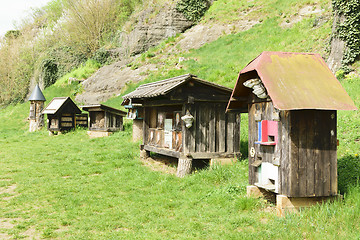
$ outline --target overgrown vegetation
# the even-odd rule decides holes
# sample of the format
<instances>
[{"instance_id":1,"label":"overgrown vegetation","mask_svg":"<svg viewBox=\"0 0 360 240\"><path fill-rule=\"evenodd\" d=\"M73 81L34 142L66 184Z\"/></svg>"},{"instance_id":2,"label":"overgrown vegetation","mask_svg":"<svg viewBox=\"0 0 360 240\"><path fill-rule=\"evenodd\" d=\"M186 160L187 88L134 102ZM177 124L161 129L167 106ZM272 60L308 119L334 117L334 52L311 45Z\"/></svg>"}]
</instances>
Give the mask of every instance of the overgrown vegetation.
<instances>
[{"instance_id":1,"label":"overgrown vegetation","mask_svg":"<svg viewBox=\"0 0 360 240\"><path fill-rule=\"evenodd\" d=\"M188 20L193 21L198 21L205 13L208 8L209 8L210 4L208 0L181 0L176 4L176 9L184 14Z\"/></svg>"},{"instance_id":2,"label":"overgrown vegetation","mask_svg":"<svg viewBox=\"0 0 360 240\"><path fill-rule=\"evenodd\" d=\"M19 30L10 30L0 42L0 89L0 105L21 101L27 93L31 77L36 82L43 82L45 86L49 86L57 80L75 68L86 62L88 58L93 58L102 64L107 64L109 56L107 50L118 46L118 34L127 18L143 2L139 0L104 0L100 1L90 0L53 0L41 9L34 9L28 20L21 25Z\"/></svg>"},{"instance_id":3,"label":"overgrown vegetation","mask_svg":"<svg viewBox=\"0 0 360 240\"><path fill-rule=\"evenodd\" d=\"M345 42L346 46L342 62L345 68L353 63L359 59L360 53L360 2L357 0L341 1L343 0L332 0L333 9L336 15L340 16L336 25L336 30L335 34L341 39ZM342 21L342 17L344 20Z\"/></svg>"}]
</instances>

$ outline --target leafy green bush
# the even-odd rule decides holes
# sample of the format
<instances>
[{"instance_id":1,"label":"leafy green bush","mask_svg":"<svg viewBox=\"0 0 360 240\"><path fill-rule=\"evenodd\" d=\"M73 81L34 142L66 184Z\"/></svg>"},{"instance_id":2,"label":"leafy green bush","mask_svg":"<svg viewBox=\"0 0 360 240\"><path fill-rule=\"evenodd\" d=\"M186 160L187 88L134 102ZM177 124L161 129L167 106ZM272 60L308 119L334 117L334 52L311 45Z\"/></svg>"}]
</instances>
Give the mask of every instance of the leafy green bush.
<instances>
[{"instance_id":1,"label":"leafy green bush","mask_svg":"<svg viewBox=\"0 0 360 240\"><path fill-rule=\"evenodd\" d=\"M360 43L359 45L360 37L360 20L359 16L360 6L360 1L356 0L343 1L341 0L333 0L332 4L335 14L345 17L345 21L341 22L340 19L336 24L336 34L346 43L346 47L342 61L343 65L348 65L353 63L359 58L360 54Z\"/></svg>"},{"instance_id":2,"label":"leafy green bush","mask_svg":"<svg viewBox=\"0 0 360 240\"><path fill-rule=\"evenodd\" d=\"M58 69L58 67L56 63L51 59L44 59L42 63L42 71L44 83L46 87L47 87L55 83L57 79Z\"/></svg>"},{"instance_id":3,"label":"leafy green bush","mask_svg":"<svg viewBox=\"0 0 360 240\"><path fill-rule=\"evenodd\" d=\"M346 192L350 186L358 184L360 179L360 158L358 154L354 154L356 155L347 155L339 159L338 160L338 188L340 192L342 194Z\"/></svg>"},{"instance_id":4,"label":"leafy green bush","mask_svg":"<svg viewBox=\"0 0 360 240\"><path fill-rule=\"evenodd\" d=\"M110 52L107 50L103 48L101 48L95 52L92 58L94 60L103 65L107 63L108 61L109 56L110 58Z\"/></svg>"},{"instance_id":5,"label":"leafy green bush","mask_svg":"<svg viewBox=\"0 0 360 240\"><path fill-rule=\"evenodd\" d=\"M205 13L209 7L210 3L206 0L182 0L177 3L176 8L179 12L182 12L188 20L193 21L198 21Z\"/></svg>"}]
</instances>

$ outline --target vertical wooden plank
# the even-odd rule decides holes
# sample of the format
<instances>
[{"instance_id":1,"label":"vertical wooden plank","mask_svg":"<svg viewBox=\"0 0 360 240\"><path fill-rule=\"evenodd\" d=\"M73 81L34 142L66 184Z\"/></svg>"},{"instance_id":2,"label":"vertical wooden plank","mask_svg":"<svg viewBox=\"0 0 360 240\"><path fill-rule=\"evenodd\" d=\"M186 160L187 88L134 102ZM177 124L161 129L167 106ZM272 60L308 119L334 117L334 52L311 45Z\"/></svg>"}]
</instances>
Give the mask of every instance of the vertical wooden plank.
<instances>
[{"instance_id":1,"label":"vertical wooden plank","mask_svg":"<svg viewBox=\"0 0 360 240\"><path fill-rule=\"evenodd\" d=\"M330 166L330 195L336 195L338 191L338 185L337 180L338 182L337 173L337 111L333 110L335 111L331 111L331 116L330 114L331 122L331 130L335 131L334 132L334 135L331 136L330 159L331 159Z\"/></svg>"},{"instance_id":2,"label":"vertical wooden plank","mask_svg":"<svg viewBox=\"0 0 360 240\"><path fill-rule=\"evenodd\" d=\"M279 184L279 194L282 194L288 196L290 195L290 177L289 179L290 173L290 143L291 145L290 136L290 112L288 111L281 111L280 114L280 129L278 146L280 146L280 151Z\"/></svg>"},{"instance_id":3,"label":"vertical wooden plank","mask_svg":"<svg viewBox=\"0 0 360 240\"><path fill-rule=\"evenodd\" d=\"M328 196L330 195L331 183L330 164L331 166L331 140L332 136L330 135L335 134L335 133L331 126L331 112L333 111L319 111L322 116L324 125L323 130L324 139L323 154L323 177L323 195L321 196Z\"/></svg>"},{"instance_id":4,"label":"vertical wooden plank","mask_svg":"<svg viewBox=\"0 0 360 240\"><path fill-rule=\"evenodd\" d=\"M203 118L202 125L203 137L202 141L203 147L203 152L208 152L209 150L209 131L210 113L210 109L209 104L205 104L207 103L203 104L201 108L203 112Z\"/></svg>"},{"instance_id":5,"label":"vertical wooden plank","mask_svg":"<svg viewBox=\"0 0 360 240\"><path fill-rule=\"evenodd\" d=\"M149 108L143 108L143 117L144 115L143 120L143 143L145 146L148 142L149 126Z\"/></svg>"},{"instance_id":6,"label":"vertical wooden plank","mask_svg":"<svg viewBox=\"0 0 360 240\"><path fill-rule=\"evenodd\" d=\"M309 110L309 114L305 116L307 120L306 130L307 134L307 142L305 142L306 148L306 157L307 161L306 170L306 196L310 197L315 196L315 162L318 156L318 152L316 150L316 140L317 142L319 137L318 128L319 122L317 117L316 116L316 112L313 110Z\"/></svg>"},{"instance_id":7,"label":"vertical wooden plank","mask_svg":"<svg viewBox=\"0 0 360 240\"><path fill-rule=\"evenodd\" d=\"M218 133L219 133L218 138L219 143L218 144L218 151L221 152L225 152L226 150L226 116L225 112L219 111L218 109L218 120L219 124Z\"/></svg>"},{"instance_id":8,"label":"vertical wooden plank","mask_svg":"<svg viewBox=\"0 0 360 240\"><path fill-rule=\"evenodd\" d=\"M108 119L107 112L104 112L104 126L105 130L109 125L108 124Z\"/></svg>"},{"instance_id":9,"label":"vertical wooden plank","mask_svg":"<svg viewBox=\"0 0 360 240\"><path fill-rule=\"evenodd\" d=\"M308 132L308 123L311 117L310 114L309 116L310 112L309 110L300 110L298 115L298 130L299 128L298 137L299 144L298 153L298 160L299 158L298 165L298 173L299 189L298 196L306 196L307 182L307 170L306 172L307 166L307 149L308 145L307 144L311 137L312 132Z\"/></svg>"},{"instance_id":10,"label":"vertical wooden plank","mask_svg":"<svg viewBox=\"0 0 360 240\"><path fill-rule=\"evenodd\" d=\"M240 152L240 131L241 121L241 117L240 113L234 113L235 116L233 117L235 118L234 125L234 152Z\"/></svg>"},{"instance_id":11,"label":"vertical wooden plank","mask_svg":"<svg viewBox=\"0 0 360 240\"><path fill-rule=\"evenodd\" d=\"M196 104L196 113L197 111L196 120L196 133L195 138L196 152L201 152L201 141L203 133L202 132L201 127L202 115L201 117L202 111L201 112L200 108L199 104Z\"/></svg>"},{"instance_id":12,"label":"vertical wooden plank","mask_svg":"<svg viewBox=\"0 0 360 240\"><path fill-rule=\"evenodd\" d=\"M205 152L206 150L206 140L207 142L206 135L206 117L207 111L205 107L201 104L199 104L199 116L200 114L199 123L199 131L200 135L199 142L199 152Z\"/></svg>"},{"instance_id":13,"label":"vertical wooden plank","mask_svg":"<svg viewBox=\"0 0 360 240\"><path fill-rule=\"evenodd\" d=\"M250 185L254 185L256 181L256 171L255 173L256 168L252 166L253 162L254 164L255 158L251 156L251 148L255 148L255 144L254 143L256 139L257 136L256 131L257 133L257 128L255 120L255 104L249 104L248 109L248 133L249 131L248 138L248 142L249 162L249 183Z\"/></svg>"},{"instance_id":14,"label":"vertical wooden plank","mask_svg":"<svg viewBox=\"0 0 360 240\"><path fill-rule=\"evenodd\" d=\"M196 137L198 129L196 126L197 126L198 110L195 105L191 104L189 105L190 113L193 115L194 119L193 126L189 129L190 131L190 136L189 140L191 142L187 144L189 144L189 151L192 152L196 152Z\"/></svg>"},{"instance_id":15,"label":"vertical wooden plank","mask_svg":"<svg viewBox=\"0 0 360 240\"><path fill-rule=\"evenodd\" d=\"M214 106L214 110L215 126L215 152L219 152L219 116L220 106L217 102Z\"/></svg>"},{"instance_id":16,"label":"vertical wooden plank","mask_svg":"<svg viewBox=\"0 0 360 240\"><path fill-rule=\"evenodd\" d=\"M191 134L190 130L185 127L185 125L181 119L181 123L182 141L182 148L184 153L186 154L190 152L191 144ZM181 116L183 116L185 115L187 110L191 111L191 107L189 105L185 104L183 104L182 109ZM192 115L192 112L191 113Z\"/></svg>"},{"instance_id":17,"label":"vertical wooden plank","mask_svg":"<svg viewBox=\"0 0 360 240\"><path fill-rule=\"evenodd\" d=\"M230 152L234 152L234 127L235 117L233 113L227 113L227 133L226 137L227 147L226 151L230 153Z\"/></svg>"},{"instance_id":18,"label":"vertical wooden plank","mask_svg":"<svg viewBox=\"0 0 360 240\"><path fill-rule=\"evenodd\" d=\"M209 143L209 147L208 151L211 152L216 152L216 133L215 129L216 125L216 118L215 114L216 106L215 104L211 104L209 107L209 134L208 139Z\"/></svg>"},{"instance_id":19,"label":"vertical wooden plank","mask_svg":"<svg viewBox=\"0 0 360 240\"><path fill-rule=\"evenodd\" d=\"M299 196L299 178L298 174L299 170L299 118L298 120L299 111L291 111L290 114L291 114L290 131L290 142L291 140L290 149L290 177L289 181L290 187L290 196L288 197L295 197Z\"/></svg>"}]
</instances>

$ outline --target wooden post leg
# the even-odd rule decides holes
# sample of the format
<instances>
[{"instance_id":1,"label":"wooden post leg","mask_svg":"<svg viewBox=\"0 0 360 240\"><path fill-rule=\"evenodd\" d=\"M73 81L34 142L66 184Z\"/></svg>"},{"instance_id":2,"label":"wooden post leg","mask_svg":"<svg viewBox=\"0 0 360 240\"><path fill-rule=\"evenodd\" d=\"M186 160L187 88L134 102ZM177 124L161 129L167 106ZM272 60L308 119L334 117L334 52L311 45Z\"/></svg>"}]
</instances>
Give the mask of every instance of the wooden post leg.
<instances>
[{"instance_id":1,"label":"wooden post leg","mask_svg":"<svg viewBox=\"0 0 360 240\"><path fill-rule=\"evenodd\" d=\"M149 157L150 157L150 152L144 149L143 149L141 150L140 151L140 158L144 158L145 159Z\"/></svg>"},{"instance_id":2,"label":"wooden post leg","mask_svg":"<svg viewBox=\"0 0 360 240\"><path fill-rule=\"evenodd\" d=\"M179 158L178 162L177 173L177 177L179 177L181 178L188 174L190 174L192 169L192 159L190 158Z\"/></svg>"}]
</instances>

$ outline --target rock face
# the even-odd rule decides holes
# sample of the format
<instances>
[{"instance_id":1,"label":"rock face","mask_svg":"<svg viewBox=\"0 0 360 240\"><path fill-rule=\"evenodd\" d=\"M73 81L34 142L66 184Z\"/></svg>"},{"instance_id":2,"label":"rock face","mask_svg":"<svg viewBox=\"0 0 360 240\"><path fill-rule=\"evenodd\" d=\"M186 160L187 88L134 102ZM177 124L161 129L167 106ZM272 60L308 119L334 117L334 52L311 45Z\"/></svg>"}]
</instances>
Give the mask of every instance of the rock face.
<instances>
[{"instance_id":1,"label":"rock face","mask_svg":"<svg viewBox=\"0 0 360 240\"><path fill-rule=\"evenodd\" d=\"M156 9L152 8L143 11L137 16L137 23L134 28L130 33L123 32L120 37L122 47L116 50L117 54L120 58L125 60L103 67L87 80L83 82L84 93L77 96L76 101L87 104L94 104L105 101L110 98L119 94L121 90L127 83L131 82L135 83L143 80L146 76L140 73L156 70L156 66L152 65L141 66L137 69L133 69L125 65L133 60L130 57L146 51L151 47L158 45L162 41L179 33L183 32L195 23L187 20L184 15L175 9L175 5L165 7L157 13Z\"/></svg>"},{"instance_id":2,"label":"rock face","mask_svg":"<svg viewBox=\"0 0 360 240\"><path fill-rule=\"evenodd\" d=\"M341 68L342 64L341 62L344 56L345 48L345 42L338 37L334 35L336 28L337 24L342 23L346 20L344 16L334 15L334 20L332 28L333 36L331 40L330 51L329 58L328 56L327 63L329 67L334 73Z\"/></svg>"},{"instance_id":3,"label":"rock face","mask_svg":"<svg viewBox=\"0 0 360 240\"><path fill-rule=\"evenodd\" d=\"M152 17L156 11L155 9L151 8L144 11L139 14L137 23L133 30L129 33L123 32L120 37L120 41L125 51L128 55L133 56L146 51L151 47L158 45L162 41L170 37L176 36L177 33L181 33L192 26L194 23L186 19L184 15L176 10L174 5L163 8L155 17Z\"/></svg>"},{"instance_id":4,"label":"rock face","mask_svg":"<svg viewBox=\"0 0 360 240\"><path fill-rule=\"evenodd\" d=\"M86 104L96 104L104 101L119 94L124 86L129 83L135 83L143 80L146 76L140 73L157 70L155 65L148 65L142 66L136 69L132 69L131 67L127 67L123 62L118 62L110 65L105 66L100 69L93 75L82 83L83 87L85 91L84 93L76 96L76 101Z\"/></svg>"},{"instance_id":5,"label":"rock face","mask_svg":"<svg viewBox=\"0 0 360 240\"><path fill-rule=\"evenodd\" d=\"M217 23L205 25L203 24L199 24L186 31L182 36L182 38L177 44L180 48L180 49L184 50L197 49L201 47L205 44L216 40L221 36L239 32L247 30L251 28L255 25L260 23L259 21L251 20L240 20L231 24L217 24Z\"/></svg>"}]
</instances>

